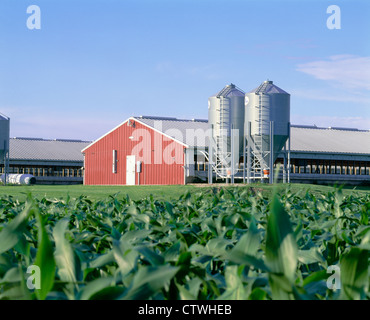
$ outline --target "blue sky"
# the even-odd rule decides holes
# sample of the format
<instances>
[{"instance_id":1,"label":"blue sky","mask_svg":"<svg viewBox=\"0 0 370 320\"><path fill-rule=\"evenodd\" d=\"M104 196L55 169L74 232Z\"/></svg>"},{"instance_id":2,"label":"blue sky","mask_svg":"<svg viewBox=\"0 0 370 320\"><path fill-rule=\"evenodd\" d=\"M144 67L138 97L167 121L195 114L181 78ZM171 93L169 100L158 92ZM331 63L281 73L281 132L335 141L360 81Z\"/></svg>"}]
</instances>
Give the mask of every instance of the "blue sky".
<instances>
[{"instance_id":1,"label":"blue sky","mask_svg":"<svg viewBox=\"0 0 370 320\"><path fill-rule=\"evenodd\" d=\"M0 16L0 112L11 118L11 136L95 140L132 115L151 115L184 118L207 118L207 98L222 89L226 84L233 83L245 91L251 91L267 78L291 94L291 123L296 124L314 124L327 127L334 126L370 129L370 1L344 0L319 1L211 0L147 0L73 0L54 1L50 0L2 0ZM41 11L41 30L29 30L25 24L29 16L26 11L29 5L38 5ZM329 30L326 23L330 15L326 11L329 5L338 5L341 11L341 29Z\"/></svg>"}]
</instances>

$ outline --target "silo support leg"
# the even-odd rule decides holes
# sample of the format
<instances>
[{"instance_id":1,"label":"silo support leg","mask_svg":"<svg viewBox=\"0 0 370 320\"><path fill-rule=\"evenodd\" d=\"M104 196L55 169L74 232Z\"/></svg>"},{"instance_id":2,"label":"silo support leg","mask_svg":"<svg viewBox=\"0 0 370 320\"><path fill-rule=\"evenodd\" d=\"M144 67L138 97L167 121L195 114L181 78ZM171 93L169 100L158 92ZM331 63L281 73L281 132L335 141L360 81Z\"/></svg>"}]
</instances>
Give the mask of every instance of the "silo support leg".
<instances>
[{"instance_id":1,"label":"silo support leg","mask_svg":"<svg viewBox=\"0 0 370 320\"><path fill-rule=\"evenodd\" d=\"M286 173L287 169L286 165L287 167L286 154L286 147L284 144L283 160L283 183L286 183Z\"/></svg>"},{"instance_id":2,"label":"silo support leg","mask_svg":"<svg viewBox=\"0 0 370 320\"><path fill-rule=\"evenodd\" d=\"M250 138L251 130L251 122L248 121L247 124L247 184L250 184L251 182L251 136Z\"/></svg>"},{"instance_id":3,"label":"silo support leg","mask_svg":"<svg viewBox=\"0 0 370 320\"><path fill-rule=\"evenodd\" d=\"M274 150L273 146L274 142L273 136L274 130L274 124L272 120L270 123L270 159L269 168L270 166L269 175L269 183L272 184L273 184L274 180L274 172L273 167L274 161Z\"/></svg>"}]
</instances>

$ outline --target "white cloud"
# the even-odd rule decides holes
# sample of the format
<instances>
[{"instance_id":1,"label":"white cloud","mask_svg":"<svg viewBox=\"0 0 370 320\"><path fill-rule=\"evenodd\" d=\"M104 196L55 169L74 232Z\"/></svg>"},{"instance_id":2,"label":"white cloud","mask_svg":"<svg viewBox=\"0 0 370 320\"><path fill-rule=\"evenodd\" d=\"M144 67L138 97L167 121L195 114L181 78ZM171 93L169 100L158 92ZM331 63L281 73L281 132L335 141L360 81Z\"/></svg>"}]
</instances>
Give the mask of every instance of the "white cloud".
<instances>
[{"instance_id":1,"label":"white cloud","mask_svg":"<svg viewBox=\"0 0 370 320\"><path fill-rule=\"evenodd\" d=\"M332 83L337 84L346 89L370 90L370 57L363 57L352 55L335 55L326 60L321 60L304 63L298 65L296 70L313 76L318 79L334 82Z\"/></svg>"}]
</instances>

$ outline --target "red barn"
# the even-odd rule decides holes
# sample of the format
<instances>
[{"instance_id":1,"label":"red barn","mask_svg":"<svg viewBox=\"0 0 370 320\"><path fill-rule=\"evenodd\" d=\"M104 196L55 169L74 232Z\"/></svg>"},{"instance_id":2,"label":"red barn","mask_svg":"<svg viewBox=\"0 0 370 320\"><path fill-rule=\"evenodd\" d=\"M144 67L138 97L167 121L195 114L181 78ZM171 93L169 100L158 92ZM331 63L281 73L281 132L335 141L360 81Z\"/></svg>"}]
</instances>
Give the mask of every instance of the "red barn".
<instances>
[{"instance_id":1,"label":"red barn","mask_svg":"<svg viewBox=\"0 0 370 320\"><path fill-rule=\"evenodd\" d=\"M193 166L185 166L194 160L194 143L186 145L185 130L191 129L204 131L208 130L208 120L179 120L174 118L145 117L131 117L106 134L95 141L82 150L84 157L84 185L124 185L185 184L188 176L193 175ZM207 143L204 140L203 147Z\"/></svg>"}]
</instances>

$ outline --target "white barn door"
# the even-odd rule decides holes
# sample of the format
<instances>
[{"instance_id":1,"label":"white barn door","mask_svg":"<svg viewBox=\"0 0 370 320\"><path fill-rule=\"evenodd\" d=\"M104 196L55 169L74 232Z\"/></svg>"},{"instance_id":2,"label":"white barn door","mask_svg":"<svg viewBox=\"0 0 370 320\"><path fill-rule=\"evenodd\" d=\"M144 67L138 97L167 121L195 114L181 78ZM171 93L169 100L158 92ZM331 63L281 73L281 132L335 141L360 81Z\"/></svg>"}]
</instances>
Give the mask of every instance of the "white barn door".
<instances>
[{"instance_id":1,"label":"white barn door","mask_svg":"<svg viewBox=\"0 0 370 320\"><path fill-rule=\"evenodd\" d=\"M129 155L127 156L126 157L126 185L135 185L135 155Z\"/></svg>"}]
</instances>

